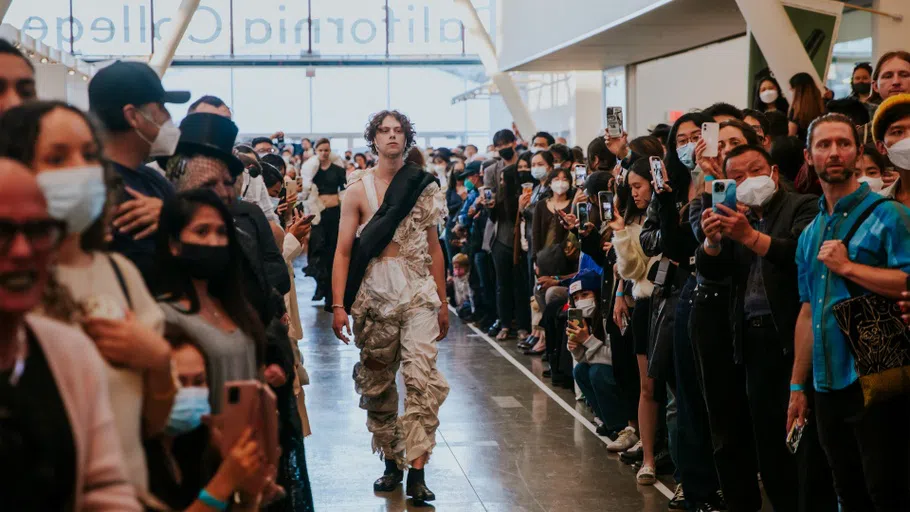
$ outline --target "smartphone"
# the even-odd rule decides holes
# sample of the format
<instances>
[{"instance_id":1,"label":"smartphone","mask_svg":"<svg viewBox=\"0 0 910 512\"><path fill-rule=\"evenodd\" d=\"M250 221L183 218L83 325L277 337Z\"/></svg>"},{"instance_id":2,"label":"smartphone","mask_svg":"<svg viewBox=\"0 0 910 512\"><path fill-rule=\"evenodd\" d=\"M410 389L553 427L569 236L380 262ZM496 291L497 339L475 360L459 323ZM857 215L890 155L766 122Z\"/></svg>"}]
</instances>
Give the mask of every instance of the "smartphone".
<instances>
[{"instance_id":1,"label":"smartphone","mask_svg":"<svg viewBox=\"0 0 910 512\"><path fill-rule=\"evenodd\" d=\"M570 308L567 312L569 322L576 321L580 327L583 323L583 319L584 321L583 315L581 309L575 308Z\"/></svg>"},{"instance_id":2,"label":"smartphone","mask_svg":"<svg viewBox=\"0 0 910 512\"><path fill-rule=\"evenodd\" d=\"M736 196L736 184L735 180L726 179L722 180L713 180L711 184L712 188L712 195L711 195L714 212L718 213L717 205L722 204L728 208L735 211L737 203Z\"/></svg>"},{"instance_id":3,"label":"smartphone","mask_svg":"<svg viewBox=\"0 0 910 512\"><path fill-rule=\"evenodd\" d=\"M488 203L493 201L493 193L492 189L484 187L483 192L484 200Z\"/></svg>"},{"instance_id":4,"label":"smartphone","mask_svg":"<svg viewBox=\"0 0 910 512\"><path fill-rule=\"evenodd\" d=\"M713 157L718 156L719 134L719 124L715 122L708 122L702 124L702 131L701 138L706 142L706 148L702 156Z\"/></svg>"},{"instance_id":5,"label":"smartphone","mask_svg":"<svg viewBox=\"0 0 910 512\"><path fill-rule=\"evenodd\" d=\"M791 454L796 454L801 440L806 423L800 426L798 421L794 421L793 425L788 433L786 440L786 445ZM806 422L809 421L807 417Z\"/></svg>"},{"instance_id":6,"label":"smartphone","mask_svg":"<svg viewBox=\"0 0 910 512\"><path fill-rule=\"evenodd\" d=\"M662 190L665 186L667 181L666 174L662 160L658 157L651 156L649 160L654 186L656 190Z\"/></svg>"},{"instance_id":7,"label":"smartphone","mask_svg":"<svg viewBox=\"0 0 910 512\"><path fill-rule=\"evenodd\" d=\"M304 204L300 202L299 202L294 205L294 209L296 210L299 215L304 215Z\"/></svg>"},{"instance_id":8,"label":"smartphone","mask_svg":"<svg viewBox=\"0 0 910 512\"><path fill-rule=\"evenodd\" d=\"M311 224L315 217L315 214L309 214L304 216L303 221L304 224Z\"/></svg>"},{"instance_id":9,"label":"smartphone","mask_svg":"<svg viewBox=\"0 0 910 512\"><path fill-rule=\"evenodd\" d=\"M630 319L627 314L623 314L621 318L621 325L619 326L621 335L624 336L626 333L630 324Z\"/></svg>"},{"instance_id":10,"label":"smartphone","mask_svg":"<svg viewBox=\"0 0 910 512\"><path fill-rule=\"evenodd\" d=\"M606 111L608 135L611 137L621 137L623 132L623 114L622 107L607 107Z\"/></svg>"},{"instance_id":11,"label":"smartphone","mask_svg":"<svg viewBox=\"0 0 910 512\"><path fill-rule=\"evenodd\" d=\"M280 451L278 432L278 414L276 397L269 387L257 381L231 381L225 383L222 399L221 419L222 437L220 449L223 457L229 453L247 427L251 427L254 439L258 441L266 454L268 463L273 464L277 467Z\"/></svg>"},{"instance_id":12,"label":"smartphone","mask_svg":"<svg viewBox=\"0 0 910 512\"><path fill-rule=\"evenodd\" d=\"M604 223L614 220L613 207L614 209L614 193L609 191L602 191L598 193L598 199L601 205L602 219Z\"/></svg>"},{"instance_id":13,"label":"smartphone","mask_svg":"<svg viewBox=\"0 0 910 512\"><path fill-rule=\"evenodd\" d=\"M575 187L578 188L583 187L587 176L587 169L585 165L576 165L574 169L575 179Z\"/></svg>"},{"instance_id":14,"label":"smartphone","mask_svg":"<svg viewBox=\"0 0 910 512\"><path fill-rule=\"evenodd\" d=\"M576 206L576 216L578 220L579 225L579 229L584 229L585 225L590 222L589 203L577 203Z\"/></svg>"}]
</instances>

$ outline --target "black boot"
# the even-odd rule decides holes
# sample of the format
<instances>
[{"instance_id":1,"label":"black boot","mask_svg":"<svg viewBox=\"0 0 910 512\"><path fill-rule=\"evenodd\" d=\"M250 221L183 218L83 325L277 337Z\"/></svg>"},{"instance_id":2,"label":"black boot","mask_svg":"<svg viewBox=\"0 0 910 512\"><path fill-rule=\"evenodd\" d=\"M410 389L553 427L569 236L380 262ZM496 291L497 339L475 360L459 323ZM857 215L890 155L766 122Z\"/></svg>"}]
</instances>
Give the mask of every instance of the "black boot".
<instances>
[{"instance_id":1,"label":"black boot","mask_svg":"<svg viewBox=\"0 0 910 512\"><path fill-rule=\"evenodd\" d=\"M398 468L396 463L393 461L385 460L386 469L382 476L374 482L374 492L392 492L403 480L404 472Z\"/></svg>"},{"instance_id":2,"label":"black boot","mask_svg":"<svg viewBox=\"0 0 910 512\"><path fill-rule=\"evenodd\" d=\"M421 504L435 500L435 494L429 490L425 483L424 470L422 469L418 470L413 468L408 471L408 476L406 489L406 493L408 497L412 498L415 504Z\"/></svg>"}]
</instances>

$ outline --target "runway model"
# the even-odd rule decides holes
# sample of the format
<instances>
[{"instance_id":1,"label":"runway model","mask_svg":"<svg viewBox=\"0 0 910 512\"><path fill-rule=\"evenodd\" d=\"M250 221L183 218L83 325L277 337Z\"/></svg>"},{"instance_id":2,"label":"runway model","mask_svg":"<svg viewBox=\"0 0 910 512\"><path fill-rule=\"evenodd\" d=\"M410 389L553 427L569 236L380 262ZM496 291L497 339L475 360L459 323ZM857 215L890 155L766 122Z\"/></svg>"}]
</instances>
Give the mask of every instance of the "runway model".
<instances>
[{"instance_id":1,"label":"runway model","mask_svg":"<svg viewBox=\"0 0 910 512\"><path fill-rule=\"evenodd\" d=\"M364 137L372 151L378 155L377 167L351 174L342 208L338 244L334 262L332 287L333 329L339 339L349 344L351 334L361 352L360 361L354 368L355 389L361 396L360 407L367 411L367 427L373 435L372 447L385 461L385 473L373 484L376 492L390 492L402 482L405 469L409 467L406 492L417 504L436 499L425 483L424 468L434 447L439 408L448 394L449 386L436 367L437 342L445 337L449 328L443 255L437 230L446 213L445 199L436 178L416 166L404 163L404 155L415 139L415 133L407 117L396 111L382 111L371 118ZM404 416L398 416L398 394L395 378L400 365L406 388ZM353 332L349 324L348 312L353 318Z\"/></svg>"}]
</instances>

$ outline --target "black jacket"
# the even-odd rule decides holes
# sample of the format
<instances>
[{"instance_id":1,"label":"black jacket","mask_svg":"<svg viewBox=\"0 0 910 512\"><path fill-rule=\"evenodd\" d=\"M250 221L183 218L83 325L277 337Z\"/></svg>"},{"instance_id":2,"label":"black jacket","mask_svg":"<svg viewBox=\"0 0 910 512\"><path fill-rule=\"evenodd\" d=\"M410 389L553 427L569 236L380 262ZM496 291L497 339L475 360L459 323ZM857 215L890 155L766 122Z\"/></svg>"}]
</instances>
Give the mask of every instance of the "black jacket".
<instances>
[{"instance_id":1,"label":"black jacket","mask_svg":"<svg viewBox=\"0 0 910 512\"><path fill-rule=\"evenodd\" d=\"M656 194L648 207L646 220L643 226L640 238L643 251L649 257L660 255L678 264L679 268L687 272L693 271L694 267L691 260L698 246L698 242L689 222L681 222L681 211L687 216L688 207L688 189L669 193ZM652 270L657 268L656 264Z\"/></svg>"},{"instance_id":2,"label":"black jacket","mask_svg":"<svg viewBox=\"0 0 910 512\"><path fill-rule=\"evenodd\" d=\"M282 296L288 293L291 287L289 273L281 251L277 245L267 220L261 209L257 205L241 201L236 201L229 207L237 228L248 235L255 243L255 248L259 270L262 272L268 284L276 290Z\"/></svg>"},{"instance_id":3,"label":"black jacket","mask_svg":"<svg viewBox=\"0 0 910 512\"><path fill-rule=\"evenodd\" d=\"M799 299L797 268L795 257L800 234L818 213L818 197L779 189L767 204L763 217L767 227L766 232L771 238L771 244L767 254L761 260L764 286L784 353L789 353L793 350L795 326L801 307ZM731 304L730 314L734 333L734 344L738 349L741 342L745 293L754 253L739 243L724 238L719 256L709 256L700 245L696 257L697 271L708 279L719 281L732 277Z\"/></svg>"}]
</instances>

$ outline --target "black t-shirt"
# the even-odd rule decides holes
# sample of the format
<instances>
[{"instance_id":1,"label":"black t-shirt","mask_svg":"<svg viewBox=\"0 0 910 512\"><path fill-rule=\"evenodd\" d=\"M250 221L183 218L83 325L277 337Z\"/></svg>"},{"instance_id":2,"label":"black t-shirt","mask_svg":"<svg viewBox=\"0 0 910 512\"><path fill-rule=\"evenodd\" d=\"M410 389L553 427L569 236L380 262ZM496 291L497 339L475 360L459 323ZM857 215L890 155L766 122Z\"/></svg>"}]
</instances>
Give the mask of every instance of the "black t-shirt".
<instances>
[{"instance_id":1,"label":"black t-shirt","mask_svg":"<svg viewBox=\"0 0 910 512\"><path fill-rule=\"evenodd\" d=\"M346 173L344 169L332 163L326 170L318 169L313 178L313 182L317 187L320 195L334 195L345 189L346 181Z\"/></svg>"},{"instance_id":2,"label":"black t-shirt","mask_svg":"<svg viewBox=\"0 0 910 512\"><path fill-rule=\"evenodd\" d=\"M11 371L0 372L0 464L0 510L68 510L74 499L76 471L76 449L67 412L44 353L33 335L28 333L29 354L18 385L12 386L9 381Z\"/></svg>"},{"instance_id":3,"label":"black t-shirt","mask_svg":"<svg viewBox=\"0 0 910 512\"><path fill-rule=\"evenodd\" d=\"M155 259L156 255L156 236L152 235L141 240L134 240L132 234L122 234L115 231L108 250L122 254L131 260L138 268L150 290L154 290L154 285L158 282ZM174 187L166 178L152 168L142 165L134 170L113 161L112 167L122 179L124 186L146 196L153 197L166 201L175 195ZM120 204L134 198L125 190L117 203Z\"/></svg>"}]
</instances>

